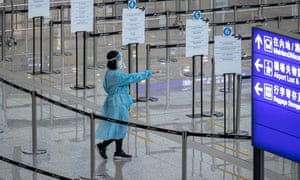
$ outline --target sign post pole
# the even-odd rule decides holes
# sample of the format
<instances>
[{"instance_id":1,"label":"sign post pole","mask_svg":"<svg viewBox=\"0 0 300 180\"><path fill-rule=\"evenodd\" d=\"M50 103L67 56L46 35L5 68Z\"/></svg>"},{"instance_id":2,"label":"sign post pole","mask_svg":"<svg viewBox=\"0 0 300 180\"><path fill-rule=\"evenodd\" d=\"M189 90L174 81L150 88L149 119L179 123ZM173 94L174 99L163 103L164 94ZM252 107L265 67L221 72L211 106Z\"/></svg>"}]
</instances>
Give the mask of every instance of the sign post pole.
<instances>
[{"instance_id":1,"label":"sign post pole","mask_svg":"<svg viewBox=\"0 0 300 180\"><path fill-rule=\"evenodd\" d=\"M258 180L264 180L264 151L258 148L254 147L253 150L254 161L253 164L253 179Z\"/></svg>"}]
</instances>

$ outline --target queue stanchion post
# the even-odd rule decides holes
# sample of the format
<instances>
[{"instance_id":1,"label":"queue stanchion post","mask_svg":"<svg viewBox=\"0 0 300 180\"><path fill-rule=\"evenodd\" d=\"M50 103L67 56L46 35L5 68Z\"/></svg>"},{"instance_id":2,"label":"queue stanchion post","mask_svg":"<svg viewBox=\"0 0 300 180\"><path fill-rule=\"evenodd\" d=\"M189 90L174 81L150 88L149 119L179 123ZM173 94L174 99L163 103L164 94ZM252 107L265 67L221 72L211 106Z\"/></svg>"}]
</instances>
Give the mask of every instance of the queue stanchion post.
<instances>
[{"instance_id":1,"label":"queue stanchion post","mask_svg":"<svg viewBox=\"0 0 300 180\"><path fill-rule=\"evenodd\" d=\"M227 121L226 123L227 117L227 115L226 110L227 112L226 104L227 106L226 97L226 74L223 74L224 88L224 95L223 93L224 97L224 134L226 134L226 127Z\"/></svg>"},{"instance_id":2,"label":"queue stanchion post","mask_svg":"<svg viewBox=\"0 0 300 180\"><path fill-rule=\"evenodd\" d=\"M132 73L132 68L131 70L132 66L131 68L132 61L131 63L132 59L132 44L128 44L127 47L128 45L128 73ZM131 91L131 86L129 83L129 94Z\"/></svg>"},{"instance_id":3,"label":"queue stanchion post","mask_svg":"<svg viewBox=\"0 0 300 180\"><path fill-rule=\"evenodd\" d=\"M28 72L28 74L35 75L46 74L50 74L47 72L43 72L43 31L44 17L42 16L38 16L40 17L34 17L32 18L33 22L33 26L32 30L33 34L33 52L32 59L33 63L32 64L33 68L32 72ZM39 62L40 70L39 72L36 72L36 67L35 69L36 63L36 34L35 36L36 19L40 19L40 37L39 42L40 46L39 50L40 56L39 55L40 64Z\"/></svg>"},{"instance_id":4,"label":"queue stanchion post","mask_svg":"<svg viewBox=\"0 0 300 180\"><path fill-rule=\"evenodd\" d=\"M65 51L65 30L64 32L65 18L64 20L65 16L65 5L61 5L60 11L61 21L61 27L60 31L61 35L61 56L72 56L72 52L69 52Z\"/></svg>"},{"instance_id":5,"label":"queue stanchion post","mask_svg":"<svg viewBox=\"0 0 300 180\"><path fill-rule=\"evenodd\" d=\"M188 133L187 131L183 131L182 134L182 180L186 180L187 178L187 141Z\"/></svg>"},{"instance_id":6,"label":"queue stanchion post","mask_svg":"<svg viewBox=\"0 0 300 180\"><path fill-rule=\"evenodd\" d=\"M192 114L185 115L188 117L193 118L209 117L208 115L203 113L203 56L205 55L194 55L192 58L193 63L192 66L193 66L192 69ZM196 64L195 66L196 57L197 57L200 56L201 63L200 78L200 114L195 114L195 75L196 73L195 68Z\"/></svg>"},{"instance_id":7,"label":"queue stanchion post","mask_svg":"<svg viewBox=\"0 0 300 180\"><path fill-rule=\"evenodd\" d=\"M1 52L2 59L0 60L5 61L6 57L5 53L6 54L4 43L5 45L5 35L6 37L5 32L6 17L5 10L5 6L1 8L2 21L1 28L2 26L1 31L1 36L2 34L1 38L2 36L1 41L2 43L1 50L2 54Z\"/></svg>"},{"instance_id":8,"label":"queue stanchion post","mask_svg":"<svg viewBox=\"0 0 300 180\"><path fill-rule=\"evenodd\" d=\"M224 134L233 134L235 130L234 129L236 119L235 108L235 84L236 74L234 73L225 73L223 74L224 80ZM227 105L227 95L230 93L232 93L232 101L233 105L232 106L232 110L233 130L227 130L227 119L228 121L227 112L227 108L228 108L230 112L230 109ZM229 107L231 107L230 105ZM229 112L228 114L230 114Z\"/></svg>"},{"instance_id":9,"label":"queue stanchion post","mask_svg":"<svg viewBox=\"0 0 300 180\"><path fill-rule=\"evenodd\" d=\"M215 61L213 57L211 60L212 67L211 72L212 70L211 79L211 101L210 114L211 116L220 117L224 116L225 115L221 112L217 112L215 109L215 90L216 84L215 67Z\"/></svg>"},{"instance_id":10,"label":"queue stanchion post","mask_svg":"<svg viewBox=\"0 0 300 180\"><path fill-rule=\"evenodd\" d=\"M36 101L36 96L37 92L36 91L32 91L31 93L32 105L32 150L31 152L25 151L23 151L24 154L31 155L37 155L44 154L48 151L44 150L41 150L37 149L37 118Z\"/></svg>"},{"instance_id":11,"label":"queue stanchion post","mask_svg":"<svg viewBox=\"0 0 300 180\"><path fill-rule=\"evenodd\" d=\"M87 54L87 45L86 40L87 42L87 36L88 36L86 31L82 31L83 35L83 84L81 87L78 83L78 64L79 54L78 56L79 51L78 38L78 33L80 32L75 32L76 36L75 38L76 56L76 73L75 86L71 87L71 89L80 90L87 89L91 89L95 88L95 85L88 85L86 84L87 78L86 79L87 75L86 77L87 70L86 66Z\"/></svg>"},{"instance_id":12,"label":"queue stanchion post","mask_svg":"<svg viewBox=\"0 0 300 180\"><path fill-rule=\"evenodd\" d=\"M95 118L94 113L91 113L90 116L90 175L91 179L94 179L95 177Z\"/></svg>"},{"instance_id":13,"label":"queue stanchion post","mask_svg":"<svg viewBox=\"0 0 300 180\"><path fill-rule=\"evenodd\" d=\"M203 111L203 98L204 100L203 95L203 76L204 72L203 67L203 61L204 61L203 59L204 55L200 55L201 68L200 75L200 94L201 98L200 107L200 116L203 117L210 117L210 115L205 114Z\"/></svg>"},{"instance_id":14,"label":"queue stanchion post","mask_svg":"<svg viewBox=\"0 0 300 180\"><path fill-rule=\"evenodd\" d=\"M144 98L140 97L140 100L147 101L152 101L152 102L160 100L156 97L151 97L150 94L150 79L147 79L146 82L146 97ZM147 70L151 70L151 46L152 45L148 44L146 46L146 68ZM153 73L154 75L154 72Z\"/></svg>"},{"instance_id":15,"label":"queue stanchion post","mask_svg":"<svg viewBox=\"0 0 300 180\"><path fill-rule=\"evenodd\" d=\"M58 74L62 72L59 70L54 70L54 66L53 63L54 59L53 56L54 52L53 54L54 45L53 41L54 37L53 22L51 19L49 22L49 35L50 33L49 38L49 73L53 73Z\"/></svg>"},{"instance_id":16,"label":"queue stanchion post","mask_svg":"<svg viewBox=\"0 0 300 180\"><path fill-rule=\"evenodd\" d=\"M244 135L248 135L248 131L242 130L240 130L240 117L241 99L241 86L242 76L240 75L233 74L233 95L232 102L233 100L233 127L231 131L226 131L226 134Z\"/></svg>"}]
</instances>

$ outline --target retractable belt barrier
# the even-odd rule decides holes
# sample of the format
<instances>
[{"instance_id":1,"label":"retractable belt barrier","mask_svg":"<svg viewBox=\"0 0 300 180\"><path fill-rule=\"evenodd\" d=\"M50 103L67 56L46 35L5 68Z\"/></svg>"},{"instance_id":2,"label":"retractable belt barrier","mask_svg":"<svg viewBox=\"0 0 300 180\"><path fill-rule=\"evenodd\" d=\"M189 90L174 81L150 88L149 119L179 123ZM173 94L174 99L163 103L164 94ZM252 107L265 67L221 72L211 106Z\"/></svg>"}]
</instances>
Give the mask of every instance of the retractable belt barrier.
<instances>
[{"instance_id":1,"label":"retractable belt barrier","mask_svg":"<svg viewBox=\"0 0 300 180\"><path fill-rule=\"evenodd\" d=\"M95 123L94 119L98 119L111 122L138 128L154 131L172 134L177 135L182 137L182 179L186 180L185 179L186 173L187 143L187 136L193 136L204 137L230 139L240 139L247 140L251 139L251 136L244 135L230 134L222 134L204 133L200 133L184 131L178 131L146 125L139 124L131 122L126 122L97 115L93 112L87 112L55 100L51 99L40 94L33 90L29 90L16 84L2 78L0 78L0 81L15 88L30 94L34 93L35 97L38 97L53 104L83 115L90 117L91 132L90 147L91 145L90 152L91 157L90 162L90 168L91 172L90 176L92 180L95 175L94 171L95 165L95 160L94 155L95 151L93 147L95 142L94 137L95 139ZM4 161L17 166L48 176L59 179L67 180L72 178L63 177L50 172L33 167L20 163L14 161L4 157L0 156L0 160Z\"/></svg>"},{"instance_id":2,"label":"retractable belt barrier","mask_svg":"<svg viewBox=\"0 0 300 180\"><path fill-rule=\"evenodd\" d=\"M36 173L44 175L50 177L62 180L75 180L77 179L73 179L68 177L63 176L47 171L34 167L27 165L23 163L12 160L8 158L4 157L0 155L0 160L8 163L19 167Z\"/></svg>"},{"instance_id":3,"label":"retractable belt barrier","mask_svg":"<svg viewBox=\"0 0 300 180\"><path fill-rule=\"evenodd\" d=\"M265 4L245 5L235 5L224 7L217 8L201 9L201 12L204 13L210 12L227 11L237 9L237 10L241 10L257 8L276 7L280 6L284 6L297 5L300 1L296 1L292 2L285 2L275 3ZM94 7L103 7L109 5L115 5L126 4L129 2L126 0L122 0L124 1L117 1L101 3L94 3ZM13 10L9 10L5 11L6 14L15 13L27 13L28 11L27 9L19 10L15 9L12 11ZM150 3L157 2L174 1L172 0L140 0L139 3ZM54 6L50 7L50 10L54 10L59 9L62 7L69 8L71 8L71 5L56 5L58 6ZM171 14L182 14L191 13L194 11L178 11L174 12L171 12ZM152 13L155 14L157 13Z\"/></svg>"},{"instance_id":4,"label":"retractable belt barrier","mask_svg":"<svg viewBox=\"0 0 300 180\"><path fill-rule=\"evenodd\" d=\"M111 122L129 126L131 127L135 127L147 130L150 130L160 132L168 133L178 135L182 135L182 131L178 131L162 128L152 126L148 125L144 125L131 122L126 122L119 120L110 118L95 114L94 116L97 120L98 119ZM59 101L54 100L48 97L46 97L38 93L36 93L36 97L38 97L53 104L72 111L89 117L91 116L91 113L65 104ZM243 136L237 135L233 135L204 133L199 133L191 132L187 131L189 137L190 136L209 137L219 138L223 138L244 139L251 139L251 136L247 136L241 135ZM29 90L13 83L6 80L0 77L0 81L4 82L4 83L9 85L24 92L28 93L32 92Z\"/></svg>"}]
</instances>

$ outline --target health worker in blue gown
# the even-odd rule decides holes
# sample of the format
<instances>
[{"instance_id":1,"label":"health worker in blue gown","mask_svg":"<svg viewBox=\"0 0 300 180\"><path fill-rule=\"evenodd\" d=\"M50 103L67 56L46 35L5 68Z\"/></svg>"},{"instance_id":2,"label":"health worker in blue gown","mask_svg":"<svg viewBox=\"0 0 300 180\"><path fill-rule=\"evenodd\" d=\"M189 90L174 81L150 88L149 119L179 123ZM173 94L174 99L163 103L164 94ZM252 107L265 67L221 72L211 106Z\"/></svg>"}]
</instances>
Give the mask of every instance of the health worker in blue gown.
<instances>
[{"instance_id":1,"label":"health worker in blue gown","mask_svg":"<svg viewBox=\"0 0 300 180\"><path fill-rule=\"evenodd\" d=\"M126 122L128 122L129 109L133 102L129 90L129 84L136 83L142 80L150 78L153 71L147 70L143 72L135 73L126 73L120 70L124 65L122 58L122 54L117 51L113 50L107 53L107 70L103 82L103 87L107 94L102 110L102 115L110 118ZM108 145L115 141L116 146L116 150L113 159L131 158L131 155L125 153L122 148L122 143L125 136L127 132L127 126L102 120L101 120L96 131L96 138L104 141L97 144L98 149L100 154L103 159L107 159L106 150Z\"/></svg>"}]
</instances>

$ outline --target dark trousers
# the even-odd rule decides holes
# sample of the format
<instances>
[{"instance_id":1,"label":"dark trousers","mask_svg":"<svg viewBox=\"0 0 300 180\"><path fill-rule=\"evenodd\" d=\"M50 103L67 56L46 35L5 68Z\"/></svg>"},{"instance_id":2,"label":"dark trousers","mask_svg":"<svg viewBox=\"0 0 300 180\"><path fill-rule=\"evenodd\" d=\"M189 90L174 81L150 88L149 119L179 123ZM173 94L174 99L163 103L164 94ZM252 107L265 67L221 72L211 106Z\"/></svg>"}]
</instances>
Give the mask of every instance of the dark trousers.
<instances>
[{"instance_id":1,"label":"dark trousers","mask_svg":"<svg viewBox=\"0 0 300 180\"><path fill-rule=\"evenodd\" d=\"M123 139L119 139L117 140L111 139L113 140L106 140L102 142L104 147L106 148L106 147L114 141L115 141L116 147L116 152L118 153L122 151L122 145Z\"/></svg>"}]
</instances>

